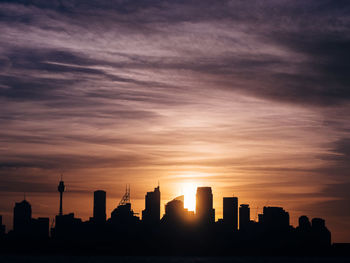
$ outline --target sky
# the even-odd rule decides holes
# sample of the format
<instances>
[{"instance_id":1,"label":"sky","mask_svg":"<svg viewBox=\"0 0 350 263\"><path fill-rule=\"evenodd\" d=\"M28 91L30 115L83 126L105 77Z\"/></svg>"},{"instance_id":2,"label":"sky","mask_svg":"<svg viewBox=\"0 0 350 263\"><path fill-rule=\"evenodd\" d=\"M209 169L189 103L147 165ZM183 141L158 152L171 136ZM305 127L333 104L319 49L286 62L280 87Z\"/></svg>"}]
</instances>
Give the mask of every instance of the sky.
<instances>
[{"instance_id":1,"label":"sky","mask_svg":"<svg viewBox=\"0 0 350 263\"><path fill-rule=\"evenodd\" d=\"M296 227L298 217L304 215L324 218L335 242L350 242L350 2L343 0L332 1L320 0L301 1L281 0L259 1L156 0L134 1L130 0L50 1L40 0L4 1L0 3L0 211L8 230L12 228L12 215L14 204L22 200L24 194L32 205L33 217L48 216L52 219L58 212L58 182L62 173L66 186L63 208L65 213L72 212L86 221L92 214L93 190L107 190L107 216L116 207L124 192L126 184L130 184L132 205L135 212L142 213L145 193L160 184L163 211L166 202L199 186L212 186L217 219L222 217L222 197L236 195L241 203L250 203L252 221L264 206L282 206L290 213L291 223Z\"/></svg>"}]
</instances>

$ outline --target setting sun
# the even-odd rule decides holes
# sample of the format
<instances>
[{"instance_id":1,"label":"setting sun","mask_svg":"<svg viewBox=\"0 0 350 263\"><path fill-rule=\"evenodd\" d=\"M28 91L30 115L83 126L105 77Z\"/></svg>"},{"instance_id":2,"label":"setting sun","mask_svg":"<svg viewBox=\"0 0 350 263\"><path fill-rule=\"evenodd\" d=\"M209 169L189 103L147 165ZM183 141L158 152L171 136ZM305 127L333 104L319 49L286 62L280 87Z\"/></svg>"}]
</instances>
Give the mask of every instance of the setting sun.
<instances>
[{"instance_id":1,"label":"setting sun","mask_svg":"<svg viewBox=\"0 0 350 263\"><path fill-rule=\"evenodd\" d=\"M182 192L184 196L184 207L191 211L195 211L196 203L196 193L197 185L193 183L184 183L182 187Z\"/></svg>"}]
</instances>

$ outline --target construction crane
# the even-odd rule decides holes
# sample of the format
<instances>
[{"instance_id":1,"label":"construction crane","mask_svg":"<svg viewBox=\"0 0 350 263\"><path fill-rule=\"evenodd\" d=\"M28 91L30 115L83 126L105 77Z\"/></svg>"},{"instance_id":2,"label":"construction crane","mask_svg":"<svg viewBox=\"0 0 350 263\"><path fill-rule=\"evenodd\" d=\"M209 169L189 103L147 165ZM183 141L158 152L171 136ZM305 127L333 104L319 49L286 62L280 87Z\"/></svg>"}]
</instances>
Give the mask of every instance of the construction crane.
<instances>
[{"instance_id":1,"label":"construction crane","mask_svg":"<svg viewBox=\"0 0 350 263\"><path fill-rule=\"evenodd\" d=\"M126 186L126 191L124 195L120 201L119 204L119 206L124 205L128 203L130 203L130 184L129 187L127 184Z\"/></svg>"}]
</instances>

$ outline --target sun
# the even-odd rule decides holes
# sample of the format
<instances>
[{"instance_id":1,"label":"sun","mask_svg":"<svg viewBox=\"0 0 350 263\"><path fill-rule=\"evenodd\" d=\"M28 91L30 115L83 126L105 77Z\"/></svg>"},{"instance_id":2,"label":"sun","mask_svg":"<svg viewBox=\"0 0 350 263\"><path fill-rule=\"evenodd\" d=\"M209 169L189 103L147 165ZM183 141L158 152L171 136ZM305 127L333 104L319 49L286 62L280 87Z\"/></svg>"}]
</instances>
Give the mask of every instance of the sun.
<instances>
[{"instance_id":1,"label":"sun","mask_svg":"<svg viewBox=\"0 0 350 263\"><path fill-rule=\"evenodd\" d=\"M184 196L184 207L188 209L190 211L195 211L196 203L196 195L197 185L193 183L184 183L182 186L182 192Z\"/></svg>"}]
</instances>

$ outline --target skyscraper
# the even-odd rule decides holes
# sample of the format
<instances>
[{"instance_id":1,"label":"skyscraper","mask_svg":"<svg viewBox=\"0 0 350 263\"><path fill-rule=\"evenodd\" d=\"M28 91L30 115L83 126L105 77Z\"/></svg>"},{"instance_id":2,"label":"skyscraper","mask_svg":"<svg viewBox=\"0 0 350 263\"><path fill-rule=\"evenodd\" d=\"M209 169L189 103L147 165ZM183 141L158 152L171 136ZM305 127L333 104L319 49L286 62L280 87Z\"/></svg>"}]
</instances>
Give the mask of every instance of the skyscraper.
<instances>
[{"instance_id":1,"label":"skyscraper","mask_svg":"<svg viewBox=\"0 0 350 263\"><path fill-rule=\"evenodd\" d=\"M224 224L232 227L235 232L238 228L238 198L236 197L224 197L223 200L223 220Z\"/></svg>"},{"instance_id":2,"label":"skyscraper","mask_svg":"<svg viewBox=\"0 0 350 263\"><path fill-rule=\"evenodd\" d=\"M320 218L313 218L311 222L312 226L313 244L314 245L324 246L329 247L331 244L331 234L325 224L325 220Z\"/></svg>"},{"instance_id":3,"label":"skyscraper","mask_svg":"<svg viewBox=\"0 0 350 263\"><path fill-rule=\"evenodd\" d=\"M246 229L249 224L250 220L250 209L248 204L241 204L239 210L239 229L242 230Z\"/></svg>"},{"instance_id":4,"label":"skyscraper","mask_svg":"<svg viewBox=\"0 0 350 263\"><path fill-rule=\"evenodd\" d=\"M159 186L155 188L153 192L147 192L146 196L145 197L145 210L142 211L142 221L148 224L154 224L159 223L160 217L160 191Z\"/></svg>"},{"instance_id":5,"label":"skyscraper","mask_svg":"<svg viewBox=\"0 0 350 263\"><path fill-rule=\"evenodd\" d=\"M21 201L23 202L15 203L13 219L13 229L16 234L25 235L30 234L31 223L32 215L31 205L25 200Z\"/></svg>"},{"instance_id":6,"label":"skyscraper","mask_svg":"<svg viewBox=\"0 0 350 263\"><path fill-rule=\"evenodd\" d=\"M200 223L214 223L215 221L215 209L213 209L213 198L212 191L211 187L199 187L197 188L196 199L196 216Z\"/></svg>"},{"instance_id":7,"label":"skyscraper","mask_svg":"<svg viewBox=\"0 0 350 263\"><path fill-rule=\"evenodd\" d=\"M302 216L300 216L298 222L299 223L298 228L304 231L309 231L311 228L311 224L308 217L304 215Z\"/></svg>"},{"instance_id":8,"label":"skyscraper","mask_svg":"<svg viewBox=\"0 0 350 263\"><path fill-rule=\"evenodd\" d=\"M46 239L49 238L49 218L46 218L40 217L36 219L32 219L31 227L32 229L32 235L37 238L44 239L42 238Z\"/></svg>"},{"instance_id":9,"label":"skyscraper","mask_svg":"<svg viewBox=\"0 0 350 263\"><path fill-rule=\"evenodd\" d=\"M280 231L283 230L287 230L289 227L289 213L284 210L283 208L279 207L264 207L263 210L262 222L261 222L264 227L270 230Z\"/></svg>"},{"instance_id":10,"label":"skyscraper","mask_svg":"<svg viewBox=\"0 0 350 263\"><path fill-rule=\"evenodd\" d=\"M111 214L111 218L108 220L114 225L124 225L124 227L132 227L140 221L139 217L135 215L134 211L131 209L130 194L130 187L126 186L126 191L124 195L120 201L118 207L113 210Z\"/></svg>"},{"instance_id":11,"label":"skyscraper","mask_svg":"<svg viewBox=\"0 0 350 263\"><path fill-rule=\"evenodd\" d=\"M172 227L170 231L178 231L178 229L188 224L190 224L194 222L194 215L193 211L188 211L188 209L184 208L184 196L182 195L183 196L179 196L172 200L168 202L165 206L165 213L161 220L161 223Z\"/></svg>"},{"instance_id":12,"label":"skyscraper","mask_svg":"<svg viewBox=\"0 0 350 263\"><path fill-rule=\"evenodd\" d=\"M165 206L165 215L170 218L175 219L179 219L183 217L185 213L184 204L184 196L182 195L183 196L179 196L168 202Z\"/></svg>"},{"instance_id":13,"label":"skyscraper","mask_svg":"<svg viewBox=\"0 0 350 263\"><path fill-rule=\"evenodd\" d=\"M98 190L94 192L94 201L93 214L93 218L94 222L99 223L104 223L106 220L106 192L102 190Z\"/></svg>"}]
</instances>

